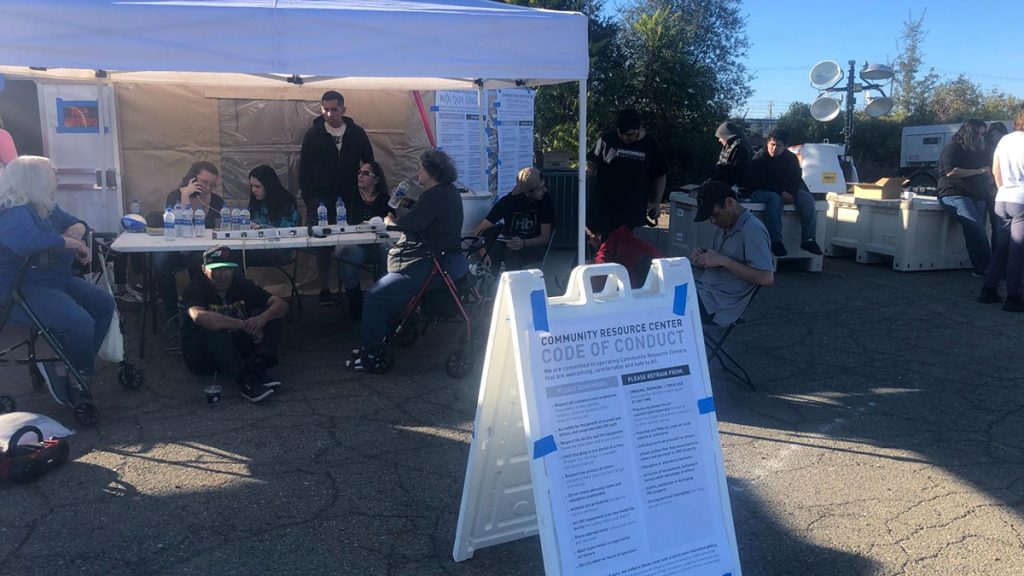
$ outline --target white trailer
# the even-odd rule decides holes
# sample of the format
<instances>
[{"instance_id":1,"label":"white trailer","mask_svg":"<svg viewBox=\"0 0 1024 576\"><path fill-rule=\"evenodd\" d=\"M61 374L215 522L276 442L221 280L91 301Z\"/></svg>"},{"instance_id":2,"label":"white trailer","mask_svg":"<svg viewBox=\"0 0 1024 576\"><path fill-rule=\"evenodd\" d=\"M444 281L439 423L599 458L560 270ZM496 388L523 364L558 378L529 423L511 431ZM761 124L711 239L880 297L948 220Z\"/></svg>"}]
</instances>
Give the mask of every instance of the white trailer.
<instances>
[{"instance_id":1,"label":"white trailer","mask_svg":"<svg viewBox=\"0 0 1024 576\"><path fill-rule=\"evenodd\" d=\"M900 159L900 175L909 179L908 186L913 187L922 186L932 188L937 187L939 158L944 147L949 144L957 130L961 127L962 123L913 126L904 127L902 131ZM1009 131L1013 131L1010 122L1003 121Z\"/></svg>"}]
</instances>

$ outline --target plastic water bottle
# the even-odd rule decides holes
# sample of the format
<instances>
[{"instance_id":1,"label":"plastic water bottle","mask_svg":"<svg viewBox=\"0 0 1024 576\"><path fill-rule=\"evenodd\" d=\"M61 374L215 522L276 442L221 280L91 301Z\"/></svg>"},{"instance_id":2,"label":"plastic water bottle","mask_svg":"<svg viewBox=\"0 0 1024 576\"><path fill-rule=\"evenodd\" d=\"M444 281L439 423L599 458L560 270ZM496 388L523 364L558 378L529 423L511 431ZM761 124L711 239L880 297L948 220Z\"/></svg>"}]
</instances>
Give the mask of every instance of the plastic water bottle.
<instances>
[{"instance_id":1,"label":"plastic water bottle","mask_svg":"<svg viewBox=\"0 0 1024 576\"><path fill-rule=\"evenodd\" d=\"M129 214L141 214L141 210L140 205L137 199L133 199L130 205L130 209Z\"/></svg>"},{"instance_id":2,"label":"plastic water bottle","mask_svg":"<svg viewBox=\"0 0 1024 576\"><path fill-rule=\"evenodd\" d=\"M195 210L193 222L194 224L194 234L196 238L203 238L205 235L205 213L201 206Z\"/></svg>"},{"instance_id":3,"label":"plastic water bottle","mask_svg":"<svg viewBox=\"0 0 1024 576\"><path fill-rule=\"evenodd\" d=\"M179 202L173 206L173 213L174 219L176 224L183 222L182 206ZM178 226L174 226L175 230L175 237L179 238L183 236L183 231L182 227Z\"/></svg>"},{"instance_id":4,"label":"plastic water bottle","mask_svg":"<svg viewBox=\"0 0 1024 576\"><path fill-rule=\"evenodd\" d=\"M186 204L183 208L182 213L181 227L183 231L182 237L186 238L192 238L195 236L194 231L194 212L190 204Z\"/></svg>"},{"instance_id":5,"label":"plastic water bottle","mask_svg":"<svg viewBox=\"0 0 1024 576\"><path fill-rule=\"evenodd\" d=\"M389 207L393 210L397 210L398 207L401 201L406 195L409 188L409 182L406 180L402 180L394 190L388 203Z\"/></svg>"},{"instance_id":6,"label":"plastic water bottle","mask_svg":"<svg viewBox=\"0 0 1024 576\"><path fill-rule=\"evenodd\" d=\"M242 230L241 225L241 211L237 206L231 209L231 222L232 230L238 231Z\"/></svg>"},{"instance_id":7,"label":"plastic water bottle","mask_svg":"<svg viewBox=\"0 0 1024 576\"><path fill-rule=\"evenodd\" d=\"M240 230L248 230L250 227L250 221L251 215L249 209L244 204L240 211L240 219L239 223L240 227Z\"/></svg>"},{"instance_id":8,"label":"plastic water bottle","mask_svg":"<svg viewBox=\"0 0 1024 576\"><path fill-rule=\"evenodd\" d=\"M342 199L339 197L336 203L337 224L340 226L343 226L347 224L347 213L345 205Z\"/></svg>"},{"instance_id":9,"label":"plastic water bottle","mask_svg":"<svg viewBox=\"0 0 1024 576\"><path fill-rule=\"evenodd\" d=\"M317 211L318 225L321 227L328 227L328 211L326 207L323 202L320 202Z\"/></svg>"},{"instance_id":10,"label":"plastic water bottle","mask_svg":"<svg viewBox=\"0 0 1024 576\"><path fill-rule=\"evenodd\" d=\"M163 217L164 223L164 239L167 241L173 241L175 238L175 217L172 205L167 207Z\"/></svg>"}]
</instances>

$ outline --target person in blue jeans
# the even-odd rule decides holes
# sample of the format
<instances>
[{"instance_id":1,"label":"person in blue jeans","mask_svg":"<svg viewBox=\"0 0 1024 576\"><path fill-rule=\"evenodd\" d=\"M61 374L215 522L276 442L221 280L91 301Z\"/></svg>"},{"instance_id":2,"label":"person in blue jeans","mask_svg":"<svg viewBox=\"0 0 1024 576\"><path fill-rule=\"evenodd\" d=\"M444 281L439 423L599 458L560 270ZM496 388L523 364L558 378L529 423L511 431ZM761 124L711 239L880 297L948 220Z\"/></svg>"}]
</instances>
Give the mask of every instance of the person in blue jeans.
<instances>
[{"instance_id":1,"label":"person in blue jeans","mask_svg":"<svg viewBox=\"0 0 1024 576\"><path fill-rule=\"evenodd\" d=\"M468 266L465 256L459 251L463 221L463 207L460 193L454 185L458 173L451 157L439 150L428 150L421 155L417 178L424 191L407 211L399 210L395 217L389 216L384 222L400 227L404 233L388 254L388 273L372 286L366 295L361 330L361 347L355 350L345 366L350 370L361 371L373 365L388 332L388 322L406 306L430 275L433 265L427 249L435 255L451 251L444 264L447 272L454 281L467 274ZM440 286L442 281L439 276L433 281Z\"/></svg>"},{"instance_id":2,"label":"person in blue jeans","mask_svg":"<svg viewBox=\"0 0 1024 576\"><path fill-rule=\"evenodd\" d=\"M349 244L338 247L334 254L339 261L341 280L347 299L350 318L354 321L362 320L363 298L361 279L364 264L373 263L378 266L383 263L386 255L386 248L384 244ZM369 221L374 218L383 219L388 215L390 194L384 173L380 165L374 161L363 162L357 174L358 182L357 191L347 208L348 222L357 224Z\"/></svg>"},{"instance_id":3,"label":"person in blue jeans","mask_svg":"<svg viewBox=\"0 0 1024 576\"><path fill-rule=\"evenodd\" d=\"M0 302L8 303L18 275L27 257L30 265L25 274L20 291L22 297L46 329L54 335L72 366L85 378L95 373L95 358L108 331L115 309L114 299L108 292L72 274L73 261L85 265L91 262L91 252L84 242L88 229L84 222L64 212L54 201L57 184L56 171L48 158L22 155L0 171ZM42 373L51 393L58 402L73 405L76 388L60 365L41 362ZM31 326L33 322L21 306L11 307L10 320Z\"/></svg>"},{"instance_id":4,"label":"person in blue jeans","mask_svg":"<svg viewBox=\"0 0 1024 576\"><path fill-rule=\"evenodd\" d=\"M941 153L939 164L938 196L940 204L955 217L962 227L967 249L973 269L974 277L985 277L991 261L991 248L986 223L987 204L991 179L988 163L991 157L985 146L986 123L981 120L971 119L964 122Z\"/></svg>"},{"instance_id":5,"label":"person in blue jeans","mask_svg":"<svg viewBox=\"0 0 1024 576\"><path fill-rule=\"evenodd\" d=\"M748 188L753 191L750 196L751 202L765 204L764 219L770 237L772 253L779 258L788 254L782 235L782 213L785 204L794 204L801 222L801 249L815 255L821 255L822 251L816 240L815 203L802 178L802 171L797 156L787 149L789 134L785 129L777 129L769 134L766 146L755 154L751 161Z\"/></svg>"},{"instance_id":6,"label":"person in blue jeans","mask_svg":"<svg viewBox=\"0 0 1024 576\"><path fill-rule=\"evenodd\" d=\"M998 190L995 200L995 211L1002 220L999 230L998 241L985 282L978 300L983 303L995 303L1002 300L998 291L998 284L1005 278L1007 295L1002 309L1011 312L1024 312L1024 104L1016 114L1013 125L1014 131L1001 139L996 147L992 168L993 177Z\"/></svg>"}]
</instances>

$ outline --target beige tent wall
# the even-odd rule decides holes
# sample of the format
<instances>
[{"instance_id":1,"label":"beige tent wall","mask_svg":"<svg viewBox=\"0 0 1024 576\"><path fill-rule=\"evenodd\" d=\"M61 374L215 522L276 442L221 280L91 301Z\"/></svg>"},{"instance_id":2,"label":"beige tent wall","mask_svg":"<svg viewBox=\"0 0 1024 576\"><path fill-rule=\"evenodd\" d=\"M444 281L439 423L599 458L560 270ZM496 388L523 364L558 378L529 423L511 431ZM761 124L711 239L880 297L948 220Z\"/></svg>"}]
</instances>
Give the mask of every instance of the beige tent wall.
<instances>
[{"instance_id":1,"label":"beige tent wall","mask_svg":"<svg viewBox=\"0 0 1024 576\"><path fill-rule=\"evenodd\" d=\"M300 203L300 213L305 214L300 197L298 163L302 138L319 112L319 98L327 88L283 87L278 90L147 84L117 83L116 90L121 156L122 178L126 206L133 199L139 200L144 213L163 210L166 193L180 185L181 179L195 160L208 160L220 167L222 175L220 193L232 204L247 204L249 195L247 177L248 171L260 164L272 165ZM419 154L430 147L412 92L403 91L365 91L349 90L343 92L348 115L366 130L391 189L402 179L414 177ZM299 278L304 292L314 288L313 275L306 262L302 262ZM424 106L429 108L434 99L433 92L423 93Z\"/></svg>"}]
</instances>

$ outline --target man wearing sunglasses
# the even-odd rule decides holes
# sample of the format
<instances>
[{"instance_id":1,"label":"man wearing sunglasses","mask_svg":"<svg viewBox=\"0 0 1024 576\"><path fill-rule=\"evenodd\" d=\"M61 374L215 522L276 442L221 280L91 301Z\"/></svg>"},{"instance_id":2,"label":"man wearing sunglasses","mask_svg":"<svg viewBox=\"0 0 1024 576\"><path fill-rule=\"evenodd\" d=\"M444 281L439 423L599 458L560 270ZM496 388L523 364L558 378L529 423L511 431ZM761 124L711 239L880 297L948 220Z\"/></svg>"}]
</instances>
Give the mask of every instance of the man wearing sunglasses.
<instances>
[{"instance_id":1,"label":"man wearing sunglasses","mask_svg":"<svg viewBox=\"0 0 1024 576\"><path fill-rule=\"evenodd\" d=\"M665 190L667 170L667 162L658 141L644 130L640 116L635 110L627 109L619 113L615 127L601 136L587 156L587 173L596 175L596 186L589 213L601 215L597 220L602 222L609 228L599 231L605 235L623 225L631 228L644 225L648 218L655 219Z\"/></svg>"}]
</instances>

